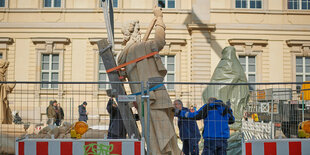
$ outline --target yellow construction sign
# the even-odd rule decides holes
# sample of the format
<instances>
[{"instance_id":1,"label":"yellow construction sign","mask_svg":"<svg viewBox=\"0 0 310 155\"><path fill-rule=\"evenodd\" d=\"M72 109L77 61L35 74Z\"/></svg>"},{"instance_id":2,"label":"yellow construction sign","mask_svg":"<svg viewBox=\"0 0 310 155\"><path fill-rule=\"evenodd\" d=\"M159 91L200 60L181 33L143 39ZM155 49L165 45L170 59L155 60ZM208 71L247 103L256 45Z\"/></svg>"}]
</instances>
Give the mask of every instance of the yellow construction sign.
<instances>
[{"instance_id":1,"label":"yellow construction sign","mask_svg":"<svg viewBox=\"0 0 310 155\"><path fill-rule=\"evenodd\" d=\"M310 100L310 83L306 83L308 84L302 84L302 89L300 99L303 100L301 99L306 100ZM310 81L304 81L306 82L310 82Z\"/></svg>"}]
</instances>

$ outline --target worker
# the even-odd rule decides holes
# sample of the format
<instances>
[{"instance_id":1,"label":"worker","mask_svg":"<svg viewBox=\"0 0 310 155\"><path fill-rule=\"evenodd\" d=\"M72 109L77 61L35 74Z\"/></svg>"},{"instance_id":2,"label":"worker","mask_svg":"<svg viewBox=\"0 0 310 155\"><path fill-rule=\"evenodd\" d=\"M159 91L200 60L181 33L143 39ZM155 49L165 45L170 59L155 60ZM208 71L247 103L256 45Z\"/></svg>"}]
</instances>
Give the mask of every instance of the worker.
<instances>
[{"instance_id":1,"label":"worker","mask_svg":"<svg viewBox=\"0 0 310 155\"><path fill-rule=\"evenodd\" d=\"M208 155L212 154L221 155L225 155L227 154L226 150L228 145L227 144L227 140L230 136L230 130L228 124L233 124L235 121L231 108L223 103L223 101L219 100L215 99L217 98L210 97L207 104L203 105L199 110L193 113L191 113L185 110L181 110L181 111L176 110L176 113L179 117L184 118L193 119L197 120L204 119L204 129L203 133L204 143L204 148L202 154L203 155Z\"/></svg>"},{"instance_id":2,"label":"worker","mask_svg":"<svg viewBox=\"0 0 310 155\"><path fill-rule=\"evenodd\" d=\"M190 155L188 154L195 155L199 155L199 144L198 146L201 137L200 133L196 120L191 120L178 117L178 122L179 134L180 138L183 143L183 145L182 150L185 155ZM190 109L183 107L183 104L181 100L178 99L174 101L174 104L175 108L179 110L190 111Z\"/></svg>"}]
</instances>

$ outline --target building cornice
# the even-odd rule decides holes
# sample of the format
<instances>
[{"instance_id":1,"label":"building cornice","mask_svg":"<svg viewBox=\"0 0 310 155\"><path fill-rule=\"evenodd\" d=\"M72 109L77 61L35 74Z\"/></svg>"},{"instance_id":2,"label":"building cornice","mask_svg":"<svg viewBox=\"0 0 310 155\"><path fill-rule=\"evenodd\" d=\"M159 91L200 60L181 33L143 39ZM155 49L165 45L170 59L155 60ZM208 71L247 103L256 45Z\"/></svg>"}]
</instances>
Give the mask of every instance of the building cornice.
<instances>
[{"instance_id":1,"label":"building cornice","mask_svg":"<svg viewBox=\"0 0 310 155\"><path fill-rule=\"evenodd\" d=\"M310 11L308 10L277 10L273 10L255 9L214 9L214 8L210 10L210 13L221 13L240 14L269 14L286 15L309 15L310 13Z\"/></svg>"},{"instance_id":2,"label":"building cornice","mask_svg":"<svg viewBox=\"0 0 310 155\"><path fill-rule=\"evenodd\" d=\"M286 40L287 45L290 46L304 46L302 47L306 46L310 46L310 40Z\"/></svg>"},{"instance_id":3,"label":"building cornice","mask_svg":"<svg viewBox=\"0 0 310 155\"><path fill-rule=\"evenodd\" d=\"M310 40L286 40L287 45L290 47L290 52L294 53L300 56L308 56L306 57L310 56Z\"/></svg>"},{"instance_id":4,"label":"building cornice","mask_svg":"<svg viewBox=\"0 0 310 155\"><path fill-rule=\"evenodd\" d=\"M166 43L167 45L174 44L185 45L186 43L186 39L176 38L166 38Z\"/></svg>"},{"instance_id":5,"label":"building cornice","mask_svg":"<svg viewBox=\"0 0 310 155\"><path fill-rule=\"evenodd\" d=\"M99 38L95 37L97 38L88 38L90 43L93 44L97 44L98 41L103 39L107 39L105 38L101 38L97 37Z\"/></svg>"},{"instance_id":6,"label":"building cornice","mask_svg":"<svg viewBox=\"0 0 310 155\"><path fill-rule=\"evenodd\" d=\"M32 8L26 9L28 8L7 8L3 9L0 9L0 13L4 12L9 13L102 13L102 9L100 8L77 8L79 9L73 8L46 8L40 9ZM148 13L152 14L153 13L153 9L128 9L114 8L113 12L117 14L118 13ZM192 11L189 9L162 9L163 13L167 13L186 14L191 14Z\"/></svg>"},{"instance_id":7,"label":"building cornice","mask_svg":"<svg viewBox=\"0 0 310 155\"><path fill-rule=\"evenodd\" d=\"M0 43L10 44L13 43L13 39L8 37L0 37Z\"/></svg>"},{"instance_id":8,"label":"building cornice","mask_svg":"<svg viewBox=\"0 0 310 155\"><path fill-rule=\"evenodd\" d=\"M268 40L266 39L238 39L232 38L234 39L229 39L228 41L230 45L248 45L250 46L255 45L259 45L266 46L268 44Z\"/></svg>"},{"instance_id":9,"label":"building cornice","mask_svg":"<svg viewBox=\"0 0 310 155\"><path fill-rule=\"evenodd\" d=\"M182 45L186 44L186 39L176 38L166 38L166 44L168 45L173 44L177 44ZM93 44L97 44L98 41L102 39L107 39L105 38L95 37L93 38L88 38L90 43ZM115 37L114 42L119 44L122 43L123 39L119 38L116 38ZM151 37L150 39L152 39Z\"/></svg>"},{"instance_id":10,"label":"building cornice","mask_svg":"<svg viewBox=\"0 0 310 155\"><path fill-rule=\"evenodd\" d=\"M301 31L306 32L310 31L310 25L304 24L306 25L298 25L280 24L228 24L218 23L220 24L216 24L216 30L244 30L269 31Z\"/></svg>"},{"instance_id":11,"label":"building cornice","mask_svg":"<svg viewBox=\"0 0 310 155\"><path fill-rule=\"evenodd\" d=\"M216 25L214 24L188 24L187 27L188 31L191 32L194 30L203 31L203 30L211 32L215 31L216 27Z\"/></svg>"},{"instance_id":12,"label":"building cornice","mask_svg":"<svg viewBox=\"0 0 310 155\"><path fill-rule=\"evenodd\" d=\"M96 29L100 29L104 30L106 27L104 22L91 22L85 23L86 22L66 23L65 22L59 23L45 23L41 22L41 23L34 22L10 23L6 23L2 22L1 24L0 22L0 29L92 29L92 30ZM166 24L166 30L187 30L187 28L185 25L181 24ZM116 22L115 25L115 29L121 29L124 23L120 22ZM142 23L140 23L141 29L147 29L147 28L149 24L148 22Z\"/></svg>"},{"instance_id":13,"label":"building cornice","mask_svg":"<svg viewBox=\"0 0 310 155\"><path fill-rule=\"evenodd\" d=\"M98 41L103 39L107 39L108 38L95 37L93 38L88 38L90 43L93 44L97 44ZM119 38L115 38L114 41L114 43L122 43L123 39Z\"/></svg>"},{"instance_id":14,"label":"building cornice","mask_svg":"<svg viewBox=\"0 0 310 155\"><path fill-rule=\"evenodd\" d=\"M41 43L61 43L66 44L70 42L70 39L69 38L59 37L32 37L31 39L34 44Z\"/></svg>"}]
</instances>

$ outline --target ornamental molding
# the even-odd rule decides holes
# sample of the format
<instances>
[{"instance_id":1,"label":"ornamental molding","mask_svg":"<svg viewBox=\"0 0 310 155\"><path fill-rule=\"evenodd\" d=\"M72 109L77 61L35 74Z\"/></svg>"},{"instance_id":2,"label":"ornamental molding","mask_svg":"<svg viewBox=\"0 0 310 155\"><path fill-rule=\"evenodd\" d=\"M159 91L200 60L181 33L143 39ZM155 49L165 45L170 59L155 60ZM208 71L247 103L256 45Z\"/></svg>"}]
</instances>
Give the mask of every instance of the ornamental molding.
<instances>
[{"instance_id":1,"label":"ornamental molding","mask_svg":"<svg viewBox=\"0 0 310 155\"><path fill-rule=\"evenodd\" d=\"M188 23L187 28L190 33L195 30L202 31L214 32L216 29L216 25L214 24L189 24Z\"/></svg>"},{"instance_id":2,"label":"ornamental molding","mask_svg":"<svg viewBox=\"0 0 310 155\"><path fill-rule=\"evenodd\" d=\"M31 38L32 42L36 45L37 45L37 49L46 50L46 52L51 53L53 53L53 50L64 50L64 45L70 43L70 39L69 38L65 38L59 37L60 38L48 37L35 37Z\"/></svg>"},{"instance_id":3,"label":"ornamental molding","mask_svg":"<svg viewBox=\"0 0 310 155\"><path fill-rule=\"evenodd\" d=\"M290 52L295 53L298 55L303 56L310 56L310 40L286 40L287 45L290 47Z\"/></svg>"},{"instance_id":4,"label":"ornamental molding","mask_svg":"<svg viewBox=\"0 0 310 155\"><path fill-rule=\"evenodd\" d=\"M228 41L230 45L235 47L236 48L236 52L242 53L246 55L257 55L257 52L263 52L263 47L264 47L268 44L268 40L266 39L246 39L232 38L234 39L229 39Z\"/></svg>"},{"instance_id":5,"label":"ornamental molding","mask_svg":"<svg viewBox=\"0 0 310 155\"><path fill-rule=\"evenodd\" d=\"M268 40L266 39L229 39L228 41L230 45L243 45L250 46L257 45L266 46L268 44Z\"/></svg>"},{"instance_id":6,"label":"ornamental molding","mask_svg":"<svg viewBox=\"0 0 310 155\"><path fill-rule=\"evenodd\" d=\"M60 37L58 38L54 37L56 38L50 37L32 37L31 39L34 44L43 43L47 44L60 43L67 44L71 41L70 40L69 38Z\"/></svg>"},{"instance_id":7,"label":"ornamental molding","mask_svg":"<svg viewBox=\"0 0 310 155\"><path fill-rule=\"evenodd\" d=\"M166 38L166 45L176 44L179 45L185 45L186 43L186 39L178 38ZM93 38L89 38L88 37L89 41L92 45L97 44L98 41L103 39L107 39L108 38L103 38L95 37ZM115 44L121 44L123 40L124 39L117 38L115 38L114 41ZM154 38L151 38L148 40L152 40Z\"/></svg>"},{"instance_id":8,"label":"ornamental molding","mask_svg":"<svg viewBox=\"0 0 310 155\"><path fill-rule=\"evenodd\" d=\"M0 43L10 44L13 43L13 39L8 37L0 37Z\"/></svg>"},{"instance_id":9,"label":"ornamental molding","mask_svg":"<svg viewBox=\"0 0 310 155\"><path fill-rule=\"evenodd\" d=\"M298 46L309 47L310 45L310 40L286 40L287 45L291 47L292 46Z\"/></svg>"}]
</instances>

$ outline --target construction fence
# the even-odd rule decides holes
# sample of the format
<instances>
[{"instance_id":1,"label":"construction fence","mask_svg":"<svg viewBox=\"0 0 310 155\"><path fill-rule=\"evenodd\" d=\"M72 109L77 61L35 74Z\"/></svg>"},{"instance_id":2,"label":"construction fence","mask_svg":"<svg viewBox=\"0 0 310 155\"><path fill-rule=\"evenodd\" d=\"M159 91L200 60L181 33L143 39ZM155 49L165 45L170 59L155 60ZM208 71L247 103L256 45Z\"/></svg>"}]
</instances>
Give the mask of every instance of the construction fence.
<instances>
[{"instance_id":1,"label":"construction fence","mask_svg":"<svg viewBox=\"0 0 310 155\"><path fill-rule=\"evenodd\" d=\"M79 106L83 106L83 102L87 102L86 109L88 118L87 123L90 129L81 137L84 139L105 139L108 135L108 131L111 115L107 110L108 102L110 98L107 94L106 90L112 88L111 85L124 87L128 96L117 97L112 100L118 104L128 104L133 114L139 114L139 118L136 121L136 125L141 135L138 139L142 137L146 140L146 148L152 150L150 142L153 142L152 137L155 137L159 143L168 141L164 134L153 131L158 129L157 122L162 125L171 121L150 112L155 109L167 108L173 110L165 112L169 118L174 114L173 101L178 99L182 101L184 107L188 108L191 112L198 111L205 103L202 95L205 89L209 86L223 87L224 86L247 86L249 90L247 103L240 109L233 108L235 114L236 111L242 112L242 118L235 122L242 122L242 128L240 128L244 140L262 139L274 139L297 138L298 134L299 124L303 121L310 120L310 102L305 99L307 90L301 89L302 83L245 83L241 84L207 83L171 82L73 82L4 82L1 88L3 93L5 85L16 85L12 91L7 93L7 100L13 116L13 124L0 124L1 151L4 152L12 145L10 139L14 139L13 146L15 143L15 138L19 138L27 136L31 138L52 138L51 135L40 136L36 136L47 124L48 120L47 113L51 100L56 100L59 105L63 110L64 116L60 123L68 122L72 124L79 120ZM178 138L177 142L179 147L182 148L182 135L179 134L179 124L178 119L176 116L172 121L173 129ZM202 139L202 135L204 124L204 119L196 121ZM61 138L70 139L70 134L59 134L56 138ZM130 92L131 87L141 88L139 92ZM201 153L203 146L203 140L200 140L198 143ZM169 128L165 126L160 126L162 131L169 131ZM121 121L131 121L123 117ZM130 138L138 135L126 135ZM157 108L153 101L160 105ZM137 108L133 101L137 101ZM1 110L5 107L2 105Z\"/></svg>"}]
</instances>

